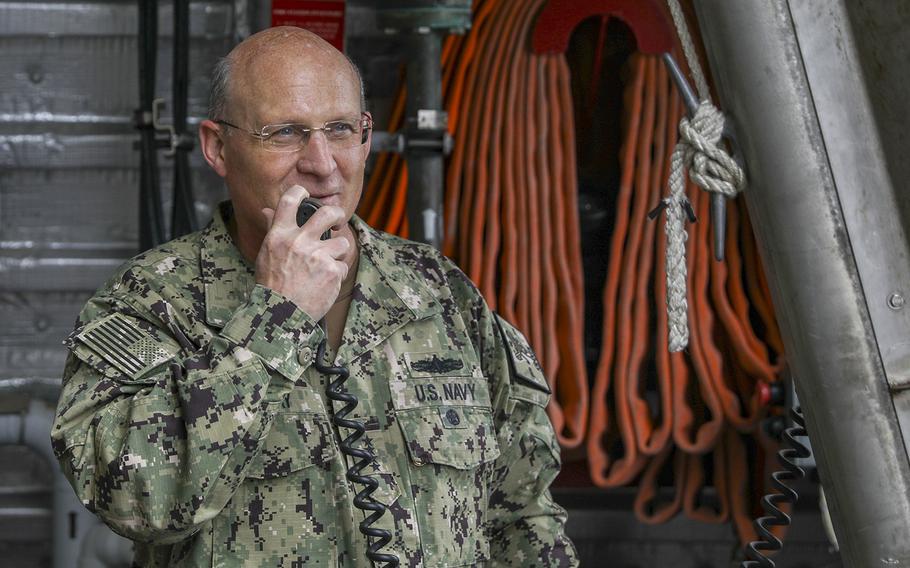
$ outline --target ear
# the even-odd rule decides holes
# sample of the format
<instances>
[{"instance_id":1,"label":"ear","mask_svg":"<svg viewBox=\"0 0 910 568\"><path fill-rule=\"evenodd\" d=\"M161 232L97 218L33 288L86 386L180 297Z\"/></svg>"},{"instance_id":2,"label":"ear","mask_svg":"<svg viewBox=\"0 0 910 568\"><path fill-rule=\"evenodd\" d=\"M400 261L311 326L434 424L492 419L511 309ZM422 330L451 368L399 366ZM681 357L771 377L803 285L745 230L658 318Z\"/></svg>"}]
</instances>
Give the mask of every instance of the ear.
<instances>
[{"instance_id":1,"label":"ear","mask_svg":"<svg viewBox=\"0 0 910 568\"><path fill-rule=\"evenodd\" d=\"M368 137L365 143L361 145L362 159L364 161L368 158L370 151L371 144L372 138L372 127L368 133ZM372 116L370 112L365 112L366 115L370 117L372 122Z\"/></svg>"},{"instance_id":2,"label":"ear","mask_svg":"<svg viewBox=\"0 0 910 568\"><path fill-rule=\"evenodd\" d=\"M200 123L198 132L200 145L203 155L206 161L215 172L221 177L225 177L226 173L224 150L224 142L222 138L224 134L221 126L213 121L206 119Z\"/></svg>"}]
</instances>

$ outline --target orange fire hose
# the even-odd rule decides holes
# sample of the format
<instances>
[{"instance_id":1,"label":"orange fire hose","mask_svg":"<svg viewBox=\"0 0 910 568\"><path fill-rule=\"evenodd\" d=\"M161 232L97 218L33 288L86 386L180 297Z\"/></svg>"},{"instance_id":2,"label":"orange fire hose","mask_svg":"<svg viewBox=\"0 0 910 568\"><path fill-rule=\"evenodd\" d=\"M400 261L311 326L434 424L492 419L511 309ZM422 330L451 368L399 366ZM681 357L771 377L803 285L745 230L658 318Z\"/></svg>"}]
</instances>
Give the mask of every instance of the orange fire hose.
<instances>
[{"instance_id":1,"label":"orange fire hose","mask_svg":"<svg viewBox=\"0 0 910 568\"><path fill-rule=\"evenodd\" d=\"M633 167L642 116L645 59L634 55L629 63L632 72L624 93L624 108L630 109L624 116L624 137L621 153L621 177L616 204L617 213L612 236L603 301L604 308L603 325L603 336L598 367L595 374L591 400L592 404L587 445L587 455L590 474L595 484L603 486L608 485L608 468L611 462L610 456L604 451L608 441L606 437L612 417L606 404L600 403L607 400L607 392L611 383L617 322L616 313L616 301L619 285L618 275L623 257L623 249L630 220L629 215L620 212L628 211L632 196Z\"/></svg>"},{"instance_id":2,"label":"orange fire hose","mask_svg":"<svg viewBox=\"0 0 910 568\"><path fill-rule=\"evenodd\" d=\"M757 451L751 463L763 464L775 445L756 430L766 411L759 384L777 381L783 366L782 343L746 212L738 199L728 206L726 265L712 260L707 197L691 186L686 190L699 217L687 246L691 340L687 353L668 353L664 246L667 240L661 226L645 216L664 194L683 105L658 57L636 54L628 60L624 92L620 177L604 287L602 340L597 369L589 385L584 356L584 269L582 265L571 73L564 55L534 55L528 46L532 25L546 0L475 0L473 27L466 36L446 38L442 51L443 95L454 145L446 166L443 252L457 261L492 306L527 335L554 393L548 412L563 449L583 447L592 483L605 488L638 482L634 510L641 522L662 523L680 512L701 522L733 522L742 540L753 537L751 522L762 483L748 472L747 451ZM399 156L378 157L359 211L372 225L397 234L406 233L406 167ZM389 130L403 125L405 92L401 86L392 109ZM672 473L672 492L658 485ZM760 443L745 445L743 436L757 436Z\"/></svg>"},{"instance_id":3,"label":"orange fire hose","mask_svg":"<svg viewBox=\"0 0 910 568\"><path fill-rule=\"evenodd\" d=\"M556 381L558 397L567 417L564 439L566 447L580 446L583 441L587 425L589 406L587 372L584 354L584 305L579 223L578 216L576 171L574 151L575 140L574 119L571 102L570 71L564 57L549 57L549 96L552 121L550 132L550 168L558 182L551 193L555 198L547 211L552 211L553 219L552 226L561 228L560 238L554 240L554 274L560 291L557 295L559 302L556 314L558 333L556 337L560 353L560 363ZM550 330L542 330L544 344L551 344L553 337Z\"/></svg>"},{"instance_id":4,"label":"orange fire hose","mask_svg":"<svg viewBox=\"0 0 910 568\"><path fill-rule=\"evenodd\" d=\"M649 376L643 370L649 344L648 338L651 333L651 321L654 255L647 252L655 249L654 242L657 229L652 222L644 228L641 246L642 254L638 255L637 280L634 293L633 317L631 323L635 340L631 348L628 370L629 381L628 402L631 414L637 418L632 422L639 452L652 456L664 451L671 433L672 399L670 375L657 373L657 388L648 389L645 380ZM651 147L654 162L650 166L650 178L642 180L648 187L642 193L647 195L648 204L661 200L665 180L669 173L669 164L666 141L673 138L673 129L668 102L668 92L671 88L665 68L657 61L651 60L649 64L651 72L655 73L655 106L656 116L653 128L654 136ZM659 425L655 428L650 406L646 398L647 392L659 392L660 406L656 412ZM663 311L656 307L656 311Z\"/></svg>"},{"instance_id":5,"label":"orange fire hose","mask_svg":"<svg viewBox=\"0 0 910 568\"><path fill-rule=\"evenodd\" d=\"M642 522L648 524L659 524L667 521L674 517L682 508L687 472L687 455L670 445L666 445L661 452L649 461L639 481L639 490L636 495L633 507L637 518ZM673 494L672 499L662 502L659 490L659 477L668 463L672 466Z\"/></svg>"}]
</instances>

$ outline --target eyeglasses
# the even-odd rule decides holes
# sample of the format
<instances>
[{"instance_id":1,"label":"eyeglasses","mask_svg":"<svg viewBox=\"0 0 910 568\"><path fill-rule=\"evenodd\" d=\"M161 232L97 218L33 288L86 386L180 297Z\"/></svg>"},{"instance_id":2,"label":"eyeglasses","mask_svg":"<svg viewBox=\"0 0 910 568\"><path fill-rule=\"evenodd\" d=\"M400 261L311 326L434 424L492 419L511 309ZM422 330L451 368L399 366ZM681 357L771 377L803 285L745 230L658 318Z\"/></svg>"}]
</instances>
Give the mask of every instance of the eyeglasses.
<instances>
[{"instance_id":1,"label":"eyeglasses","mask_svg":"<svg viewBox=\"0 0 910 568\"><path fill-rule=\"evenodd\" d=\"M223 120L216 120L215 122L247 133L260 140L261 145L265 150L275 152L293 152L305 148L315 131L322 131L329 146L334 149L347 149L361 145L367 141L369 133L373 125L371 117L367 113L362 113L359 119L327 121L321 128L313 128L300 124L288 123L263 126L259 132L247 130Z\"/></svg>"}]
</instances>

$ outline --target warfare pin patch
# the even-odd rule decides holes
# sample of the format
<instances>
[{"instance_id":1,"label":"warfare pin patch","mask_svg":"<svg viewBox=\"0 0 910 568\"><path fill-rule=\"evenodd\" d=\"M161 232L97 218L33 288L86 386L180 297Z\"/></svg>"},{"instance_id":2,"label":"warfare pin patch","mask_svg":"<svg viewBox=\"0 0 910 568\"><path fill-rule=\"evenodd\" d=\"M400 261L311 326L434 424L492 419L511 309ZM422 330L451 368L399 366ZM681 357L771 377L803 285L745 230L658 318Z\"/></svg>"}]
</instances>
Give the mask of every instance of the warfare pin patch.
<instances>
[{"instance_id":1,"label":"warfare pin patch","mask_svg":"<svg viewBox=\"0 0 910 568\"><path fill-rule=\"evenodd\" d=\"M440 374L448 373L465 367L463 361L452 358L440 358L434 353L430 359L418 360L412 362L412 369L418 371L427 373Z\"/></svg>"},{"instance_id":2,"label":"warfare pin patch","mask_svg":"<svg viewBox=\"0 0 910 568\"><path fill-rule=\"evenodd\" d=\"M433 376L472 376L472 370L465 362L463 358L458 352L449 350L430 353L405 353L405 361L412 376L428 377Z\"/></svg>"},{"instance_id":3,"label":"warfare pin patch","mask_svg":"<svg viewBox=\"0 0 910 568\"><path fill-rule=\"evenodd\" d=\"M175 353L165 349L166 345L159 341L149 332L139 327L124 315L116 312L86 326L75 338L106 361L130 377L136 377L170 359Z\"/></svg>"}]
</instances>

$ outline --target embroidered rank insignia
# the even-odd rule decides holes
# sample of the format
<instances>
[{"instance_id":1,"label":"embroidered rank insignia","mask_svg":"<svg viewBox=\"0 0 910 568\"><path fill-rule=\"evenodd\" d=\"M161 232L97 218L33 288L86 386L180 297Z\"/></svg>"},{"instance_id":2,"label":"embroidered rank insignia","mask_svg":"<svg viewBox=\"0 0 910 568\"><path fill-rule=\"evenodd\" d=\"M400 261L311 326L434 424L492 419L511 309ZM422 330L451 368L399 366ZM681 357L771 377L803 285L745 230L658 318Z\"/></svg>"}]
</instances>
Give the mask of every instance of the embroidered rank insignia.
<instances>
[{"instance_id":1,"label":"embroidered rank insignia","mask_svg":"<svg viewBox=\"0 0 910 568\"><path fill-rule=\"evenodd\" d=\"M420 360L412 361L411 368L417 371L426 373L439 374L448 373L457 370L462 369L464 365L463 361L453 358L440 358L437 354L433 354L432 358Z\"/></svg>"},{"instance_id":2,"label":"embroidered rank insignia","mask_svg":"<svg viewBox=\"0 0 910 568\"><path fill-rule=\"evenodd\" d=\"M113 313L87 326L75 338L102 358L129 376L136 377L170 359L175 353L169 351L166 345L159 341L149 332L140 328L127 317L118 313Z\"/></svg>"}]
</instances>

